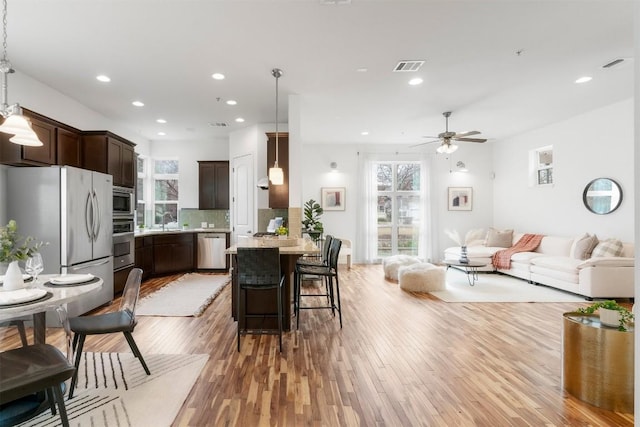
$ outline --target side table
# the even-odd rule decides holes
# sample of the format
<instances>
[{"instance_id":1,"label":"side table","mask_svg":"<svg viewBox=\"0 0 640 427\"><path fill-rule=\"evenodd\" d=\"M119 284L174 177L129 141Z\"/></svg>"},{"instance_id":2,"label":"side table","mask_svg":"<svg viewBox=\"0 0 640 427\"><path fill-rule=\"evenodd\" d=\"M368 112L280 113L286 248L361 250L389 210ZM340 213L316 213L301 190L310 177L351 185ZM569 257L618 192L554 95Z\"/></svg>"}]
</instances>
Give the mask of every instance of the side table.
<instances>
[{"instance_id":1,"label":"side table","mask_svg":"<svg viewBox=\"0 0 640 427\"><path fill-rule=\"evenodd\" d=\"M609 327L601 324L598 315L589 315L575 312L563 313L563 360L562 381L564 389L570 394L587 403L608 410L626 413L634 413L634 336L633 327L629 327L627 331L620 331L615 327Z\"/></svg>"}]
</instances>

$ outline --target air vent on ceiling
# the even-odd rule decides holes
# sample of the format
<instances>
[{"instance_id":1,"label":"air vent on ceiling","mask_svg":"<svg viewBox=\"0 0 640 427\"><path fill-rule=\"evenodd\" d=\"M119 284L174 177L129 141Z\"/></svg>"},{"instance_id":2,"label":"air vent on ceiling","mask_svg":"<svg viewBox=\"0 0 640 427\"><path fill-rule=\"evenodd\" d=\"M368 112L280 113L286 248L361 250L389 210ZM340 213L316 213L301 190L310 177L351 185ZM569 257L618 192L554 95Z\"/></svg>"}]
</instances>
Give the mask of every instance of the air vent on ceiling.
<instances>
[{"instance_id":1,"label":"air vent on ceiling","mask_svg":"<svg viewBox=\"0 0 640 427\"><path fill-rule=\"evenodd\" d=\"M212 122L208 124L210 125L208 126L215 127L228 127L228 123L222 122Z\"/></svg>"},{"instance_id":2,"label":"air vent on ceiling","mask_svg":"<svg viewBox=\"0 0 640 427\"><path fill-rule=\"evenodd\" d=\"M321 5L322 4L333 5L339 5L350 4L351 2L351 0L320 0Z\"/></svg>"},{"instance_id":3,"label":"air vent on ceiling","mask_svg":"<svg viewBox=\"0 0 640 427\"><path fill-rule=\"evenodd\" d=\"M611 61L603 65L602 68L609 68L617 65L623 62L625 60L622 58L618 58L616 59Z\"/></svg>"},{"instance_id":4,"label":"air vent on ceiling","mask_svg":"<svg viewBox=\"0 0 640 427\"><path fill-rule=\"evenodd\" d=\"M414 72L420 69L420 67L426 62L422 60L404 60L399 62L394 68L393 72Z\"/></svg>"}]
</instances>

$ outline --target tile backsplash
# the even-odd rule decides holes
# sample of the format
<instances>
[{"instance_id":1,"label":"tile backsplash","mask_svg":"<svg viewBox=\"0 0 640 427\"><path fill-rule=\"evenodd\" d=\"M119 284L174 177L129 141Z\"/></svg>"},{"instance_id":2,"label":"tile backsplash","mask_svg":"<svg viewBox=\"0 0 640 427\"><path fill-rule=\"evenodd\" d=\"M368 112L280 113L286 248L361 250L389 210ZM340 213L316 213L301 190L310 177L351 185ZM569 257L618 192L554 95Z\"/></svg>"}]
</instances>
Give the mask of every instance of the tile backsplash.
<instances>
[{"instance_id":1,"label":"tile backsplash","mask_svg":"<svg viewBox=\"0 0 640 427\"><path fill-rule=\"evenodd\" d=\"M230 229L230 223L229 210L210 210L188 209L180 209L179 216L179 224L189 223L189 228L199 228L203 222L207 222L212 229L211 223L218 229Z\"/></svg>"}]
</instances>

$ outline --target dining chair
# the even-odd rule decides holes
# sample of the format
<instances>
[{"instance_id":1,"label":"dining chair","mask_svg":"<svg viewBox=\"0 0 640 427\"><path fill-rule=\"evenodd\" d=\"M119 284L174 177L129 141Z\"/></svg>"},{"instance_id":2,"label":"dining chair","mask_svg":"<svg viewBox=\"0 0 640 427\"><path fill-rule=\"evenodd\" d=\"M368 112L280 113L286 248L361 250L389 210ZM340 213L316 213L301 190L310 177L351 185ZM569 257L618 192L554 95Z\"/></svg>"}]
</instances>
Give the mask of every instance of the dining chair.
<instances>
[{"instance_id":1,"label":"dining chair","mask_svg":"<svg viewBox=\"0 0 640 427\"><path fill-rule=\"evenodd\" d=\"M278 321L279 345L280 353L282 351L283 311L282 297L284 281L280 266L280 256L278 248L257 248L239 247L237 251L237 282L236 295L238 324L237 329L237 348L240 352L240 336L244 326L244 333L248 333L247 318L258 318L277 317ZM271 313L246 313L247 304L246 295L247 291L266 291L275 289L277 294L277 314ZM241 310L241 300L244 290L244 309Z\"/></svg>"},{"instance_id":2,"label":"dining chair","mask_svg":"<svg viewBox=\"0 0 640 427\"><path fill-rule=\"evenodd\" d=\"M73 376L69 392L69 399L73 397L73 392L77 382L77 370L79 366L86 336L106 334L121 332L123 333L133 353L139 360L147 375L151 374L133 338L132 333L137 323L135 316L135 309L139 295L142 276L142 270L134 267L129 274L122 295L119 310L115 312L90 316L74 317L69 319L69 327L74 334L72 347L75 354L75 364L76 372Z\"/></svg>"},{"instance_id":3,"label":"dining chair","mask_svg":"<svg viewBox=\"0 0 640 427\"><path fill-rule=\"evenodd\" d=\"M52 414L56 416L56 406L57 404L61 424L65 427L69 425L61 384L74 376L75 368L57 348L48 344L35 344L6 351L0 353L0 404L3 408L2 412L10 412L11 405L18 406L19 400L34 396L44 391ZM3 419L4 425L14 425L35 416L38 412L33 412L13 414L11 419Z\"/></svg>"},{"instance_id":4,"label":"dining chair","mask_svg":"<svg viewBox=\"0 0 640 427\"><path fill-rule=\"evenodd\" d=\"M335 317L335 310L338 310L340 326L342 329L342 316L339 285L338 266L338 260L342 241L337 238L333 238L330 245L328 258L329 260L328 265L296 265L294 273L294 308L296 319L296 327L299 327L300 314L300 310L305 309L330 309ZM303 280L306 275L320 276L327 280L326 293L322 294L313 293L309 294L302 294L301 287ZM328 297L328 305L316 305L301 307L301 297ZM334 292L334 281L335 283L335 295Z\"/></svg>"}]
</instances>

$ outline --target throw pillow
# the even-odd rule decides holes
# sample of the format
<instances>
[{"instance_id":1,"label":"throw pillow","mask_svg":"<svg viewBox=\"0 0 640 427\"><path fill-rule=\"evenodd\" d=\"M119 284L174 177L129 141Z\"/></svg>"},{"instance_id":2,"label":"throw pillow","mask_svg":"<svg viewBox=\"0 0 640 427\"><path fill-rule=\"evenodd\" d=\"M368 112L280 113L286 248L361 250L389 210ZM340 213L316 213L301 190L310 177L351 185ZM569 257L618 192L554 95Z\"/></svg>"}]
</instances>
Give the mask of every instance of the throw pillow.
<instances>
[{"instance_id":1,"label":"throw pillow","mask_svg":"<svg viewBox=\"0 0 640 427\"><path fill-rule=\"evenodd\" d=\"M623 245L621 241L616 239L609 239L599 242L592 252L592 257L617 257L621 255L623 251Z\"/></svg>"},{"instance_id":2,"label":"throw pillow","mask_svg":"<svg viewBox=\"0 0 640 427\"><path fill-rule=\"evenodd\" d=\"M501 247L508 248L512 246L513 234L513 229L503 230L498 230L494 228L489 228L485 242L485 246L492 247Z\"/></svg>"},{"instance_id":3,"label":"throw pillow","mask_svg":"<svg viewBox=\"0 0 640 427\"><path fill-rule=\"evenodd\" d=\"M577 259L584 260L588 259L592 256L592 252L599 242L595 235L586 234L582 236L575 239L572 246L570 254L572 258Z\"/></svg>"}]
</instances>

